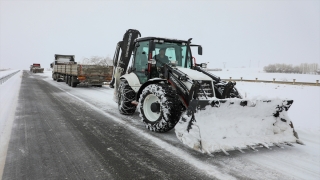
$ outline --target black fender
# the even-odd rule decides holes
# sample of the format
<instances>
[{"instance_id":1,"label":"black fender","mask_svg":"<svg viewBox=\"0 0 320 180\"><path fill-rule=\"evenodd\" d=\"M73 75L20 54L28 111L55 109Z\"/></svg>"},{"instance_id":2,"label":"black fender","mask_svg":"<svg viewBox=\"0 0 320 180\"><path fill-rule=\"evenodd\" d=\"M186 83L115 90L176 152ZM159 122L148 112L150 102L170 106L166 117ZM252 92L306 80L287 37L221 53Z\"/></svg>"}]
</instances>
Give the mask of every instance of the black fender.
<instances>
[{"instance_id":1,"label":"black fender","mask_svg":"<svg viewBox=\"0 0 320 180\"><path fill-rule=\"evenodd\" d=\"M158 79L151 79L143 84L139 89L137 93L136 94L136 101L139 101L140 96L142 92L145 87L151 84L158 84L160 82L168 81L165 79L160 79L156 78Z\"/></svg>"}]
</instances>

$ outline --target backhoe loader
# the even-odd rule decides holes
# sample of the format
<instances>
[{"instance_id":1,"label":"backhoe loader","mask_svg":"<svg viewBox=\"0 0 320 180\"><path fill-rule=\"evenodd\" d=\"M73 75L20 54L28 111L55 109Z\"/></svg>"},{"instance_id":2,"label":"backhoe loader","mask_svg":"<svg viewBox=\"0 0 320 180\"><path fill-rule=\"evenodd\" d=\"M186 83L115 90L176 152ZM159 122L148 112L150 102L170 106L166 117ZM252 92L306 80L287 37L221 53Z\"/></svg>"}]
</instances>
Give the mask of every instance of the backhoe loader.
<instances>
[{"instance_id":1,"label":"backhoe loader","mask_svg":"<svg viewBox=\"0 0 320 180\"><path fill-rule=\"evenodd\" d=\"M270 99L258 99L252 100L244 99L235 87L236 83L223 81L217 76L203 69L207 68L205 63L196 64L191 50L197 49L198 55L202 55L202 46L190 43L192 39L184 40L156 37L141 37L140 31L133 29L128 29L124 35L123 40L118 42L113 60L114 65L113 80L109 87L114 88L114 99L118 104L119 113L127 115L131 115L138 109L142 121L149 130L159 132L166 132L174 128L177 138L186 145L198 151L209 154L217 152L229 153L226 151L249 149L256 150L257 147L264 147L288 145L295 143L303 144L299 139L287 112L294 100Z\"/></svg>"}]
</instances>

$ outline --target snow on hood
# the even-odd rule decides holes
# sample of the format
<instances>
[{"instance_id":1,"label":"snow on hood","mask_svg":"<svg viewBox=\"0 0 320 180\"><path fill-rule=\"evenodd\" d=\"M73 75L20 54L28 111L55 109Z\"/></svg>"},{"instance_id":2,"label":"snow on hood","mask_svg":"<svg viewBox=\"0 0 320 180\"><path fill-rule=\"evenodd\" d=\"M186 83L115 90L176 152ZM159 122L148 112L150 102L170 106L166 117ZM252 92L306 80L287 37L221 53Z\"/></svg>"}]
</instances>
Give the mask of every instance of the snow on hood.
<instances>
[{"instance_id":1,"label":"snow on hood","mask_svg":"<svg viewBox=\"0 0 320 180\"><path fill-rule=\"evenodd\" d=\"M177 69L178 69L184 73L188 75L189 78L196 80L208 80L213 81L211 80L213 79L208 76L198 71L187 68L177 67Z\"/></svg>"}]
</instances>

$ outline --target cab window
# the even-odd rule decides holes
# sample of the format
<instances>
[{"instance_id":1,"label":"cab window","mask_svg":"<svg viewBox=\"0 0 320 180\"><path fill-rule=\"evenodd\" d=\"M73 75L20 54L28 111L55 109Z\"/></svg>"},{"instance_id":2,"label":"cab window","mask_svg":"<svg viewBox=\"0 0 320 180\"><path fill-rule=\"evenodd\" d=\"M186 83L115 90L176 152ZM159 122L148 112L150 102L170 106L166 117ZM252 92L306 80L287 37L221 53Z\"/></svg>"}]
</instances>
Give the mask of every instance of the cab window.
<instances>
[{"instance_id":1,"label":"cab window","mask_svg":"<svg viewBox=\"0 0 320 180\"><path fill-rule=\"evenodd\" d=\"M171 63L176 63L176 65L182 67L186 68L190 68L191 66L191 57L190 52L189 50L187 55L187 46L185 43L173 42L165 42L161 43L156 43L155 49L152 53L152 58L157 60L155 61L159 61L160 58L157 59L158 56L159 58L160 53L160 49L165 49L165 55Z\"/></svg>"},{"instance_id":2,"label":"cab window","mask_svg":"<svg viewBox=\"0 0 320 180\"><path fill-rule=\"evenodd\" d=\"M134 72L138 77L141 84L145 83L147 80L147 76L145 75L145 71L147 71L148 65L148 58L147 58L149 47L149 43L147 42L139 42L139 47L137 47L135 53L133 66Z\"/></svg>"}]
</instances>

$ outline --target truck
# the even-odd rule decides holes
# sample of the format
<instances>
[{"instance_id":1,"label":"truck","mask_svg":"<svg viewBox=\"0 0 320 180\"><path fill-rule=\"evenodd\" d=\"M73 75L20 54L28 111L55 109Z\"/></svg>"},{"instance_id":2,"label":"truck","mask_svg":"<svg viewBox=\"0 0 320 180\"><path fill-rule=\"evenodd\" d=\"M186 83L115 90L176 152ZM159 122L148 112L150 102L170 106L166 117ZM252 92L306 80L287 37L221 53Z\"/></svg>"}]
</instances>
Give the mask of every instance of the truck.
<instances>
[{"instance_id":1,"label":"truck","mask_svg":"<svg viewBox=\"0 0 320 180\"><path fill-rule=\"evenodd\" d=\"M197 151L210 154L220 152L229 155L227 151L237 150L241 152L245 149L250 149L255 151L258 147L271 149L270 146L282 147L284 145L292 146L292 143L303 144L299 137L287 112L293 103L293 99L245 99L236 88L236 83L231 81L226 82L210 72L206 71L207 63L197 63L192 49L197 49L197 54L202 55L203 51L202 46L191 42L192 38L185 40L153 36L141 37L141 33L134 29L128 29L124 35L122 40L117 43L113 61L114 65L113 79L109 86L114 88L114 100L118 105L118 109L121 114L132 115L137 109L143 125L151 131L163 133L174 129L177 137L183 144Z\"/></svg>"},{"instance_id":2,"label":"truck","mask_svg":"<svg viewBox=\"0 0 320 180\"><path fill-rule=\"evenodd\" d=\"M32 63L34 64L30 65L30 72L35 73L43 73L44 69L45 68L41 68L41 65L38 63Z\"/></svg>"},{"instance_id":3,"label":"truck","mask_svg":"<svg viewBox=\"0 0 320 180\"><path fill-rule=\"evenodd\" d=\"M79 84L83 84L89 86L94 86L101 87L105 82L109 82L112 78L113 66L105 65L96 65L82 64L78 64L75 60L75 55L68 55L54 54L54 62L49 65L52 69L52 79L58 82L63 81L71 87L75 87Z\"/></svg>"}]
</instances>

